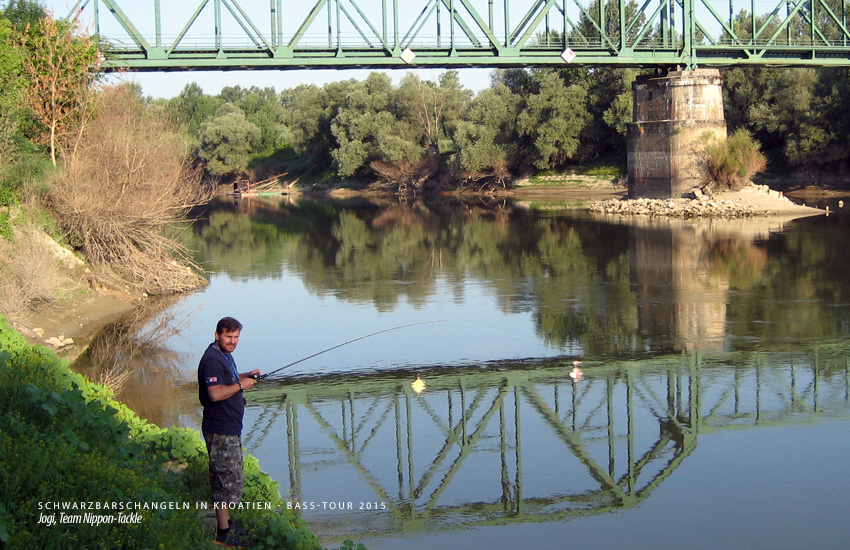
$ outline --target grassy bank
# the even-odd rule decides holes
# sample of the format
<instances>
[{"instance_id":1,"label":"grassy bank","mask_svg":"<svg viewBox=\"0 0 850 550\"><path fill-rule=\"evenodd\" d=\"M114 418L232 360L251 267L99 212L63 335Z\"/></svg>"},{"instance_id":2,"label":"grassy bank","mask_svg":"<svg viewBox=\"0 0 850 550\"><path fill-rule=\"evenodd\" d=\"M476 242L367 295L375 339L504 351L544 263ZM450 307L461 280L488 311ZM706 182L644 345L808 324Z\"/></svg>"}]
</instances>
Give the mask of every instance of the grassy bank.
<instances>
[{"instance_id":1,"label":"grassy bank","mask_svg":"<svg viewBox=\"0 0 850 550\"><path fill-rule=\"evenodd\" d=\"M194 549L214 547L212 527L204 519L213 513L202 509L209 499L206 451L198 431L184 428L162 429L136 416L130 409L113 399L109 388L91 383L44 347L31 346L0 317L0 510L0 547L9 548L137 549L142 548ZM243 503L256 503L257 510L233 511L235 517L252 533L255 548L321 548L315 535L292 513L277 507L281 499L276 483L261 471L255 457L245 455L246 485Z\"/></svg>"}]
</instances>

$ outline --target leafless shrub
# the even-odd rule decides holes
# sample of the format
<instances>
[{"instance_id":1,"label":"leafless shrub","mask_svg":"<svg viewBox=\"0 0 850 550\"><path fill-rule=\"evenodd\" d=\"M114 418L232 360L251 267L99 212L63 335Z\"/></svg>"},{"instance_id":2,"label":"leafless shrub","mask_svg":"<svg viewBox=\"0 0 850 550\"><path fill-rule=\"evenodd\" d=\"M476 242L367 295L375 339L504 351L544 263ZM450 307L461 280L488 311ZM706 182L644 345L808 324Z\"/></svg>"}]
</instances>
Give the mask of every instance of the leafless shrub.
<instances>
[{"instance_id":1,"label":"leafless shrub","mask_svg":"<svg viewBox=\"0 0 850 550\"><path fill-rule=\"evenodd\" d=\"M466 170L457 173L456 177L462 186L467 184L476 186L478 191L488 190L492 190L498 187L505 188L507 181L511 175L506 161L503 159L497 162L491 167L487 169L474 171Z\"/></svg>"},{"instance_id":2,"label":"leafless shrub","mask_svg":"<svg viewBox=\"0 0 850 550\"><path fill-rule=\"evenodd\" d=\"M403 194L411 190L421 189L427 180L436 174L439 168L439 156L435 153L430 152L415 160L405 160L394 163L378 160L371 161L369 165L378 175L388 182L396 186L399 192Z\"/></svg>"},{"instance_id":3,"label":"leafless shrub","mask_svg":"<svg viewBox=\"0 0 850 550\"><path fill-rule=\"evenodd\" d=\"M190 207L207 200L200 184L200 175L191 169L185 144L161 112L146 109L138 97L125 85L101 90L96 105L96 119L85 131L73 153L66 158L48 197L49 204L62 228L96 268L115 275L134 290L157 294L185 291L203 284L198 268L189 258L185 250L174 238L174 231L184 219Z\"/></svg>"}]
</instances>

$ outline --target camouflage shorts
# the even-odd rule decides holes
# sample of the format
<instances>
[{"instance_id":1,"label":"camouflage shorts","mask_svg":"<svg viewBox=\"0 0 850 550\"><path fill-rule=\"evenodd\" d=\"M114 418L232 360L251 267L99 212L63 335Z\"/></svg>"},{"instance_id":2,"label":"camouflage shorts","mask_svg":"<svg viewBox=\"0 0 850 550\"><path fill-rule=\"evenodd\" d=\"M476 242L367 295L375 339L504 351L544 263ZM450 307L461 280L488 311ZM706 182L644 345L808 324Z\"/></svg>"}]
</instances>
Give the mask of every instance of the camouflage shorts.
<instances>
[{"instance_id":1,"label":"camouflage shorts","mask_svg":"<svg viewBox=\"0 0 850 550\"><path fill-rule=\"evenodd\" d=\"M213 503L236 503L241 500L243 489L243 465L241 439L239 435L223 435L204 432L204 436L209 454L209 476L212 493Z\"/></svg>"}]
</instances>

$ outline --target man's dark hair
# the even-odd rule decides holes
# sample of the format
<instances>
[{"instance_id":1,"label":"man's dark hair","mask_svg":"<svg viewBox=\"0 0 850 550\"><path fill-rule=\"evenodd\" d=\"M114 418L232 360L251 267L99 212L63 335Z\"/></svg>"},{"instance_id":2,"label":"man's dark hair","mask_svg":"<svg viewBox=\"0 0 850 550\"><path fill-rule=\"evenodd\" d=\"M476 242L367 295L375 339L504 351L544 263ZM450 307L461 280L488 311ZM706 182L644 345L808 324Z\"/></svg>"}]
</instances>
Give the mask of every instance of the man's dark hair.
<instances>
[{"instance_id":1,"label":"man's dark hair","mask_svg":"<svg viewBox=\"0 0 850 550\"><path fill-rule=\"evenodd\" d=\"M224 317L217 322L216 329L216 334L222 334L225 332L232 332L239 331L243 328L241 323L234 318L230 317Z\"/></svg>"}]
</instances>

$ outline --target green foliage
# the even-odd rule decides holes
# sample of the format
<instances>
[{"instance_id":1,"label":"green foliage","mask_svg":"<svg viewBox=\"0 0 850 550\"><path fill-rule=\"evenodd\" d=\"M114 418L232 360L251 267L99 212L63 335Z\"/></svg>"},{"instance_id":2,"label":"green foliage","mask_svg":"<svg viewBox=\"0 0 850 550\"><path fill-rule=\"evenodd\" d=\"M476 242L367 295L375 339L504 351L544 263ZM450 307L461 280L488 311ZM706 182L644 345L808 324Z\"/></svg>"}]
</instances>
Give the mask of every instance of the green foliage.
<instances>
[{"instance_id":1,"label":"green foliage","mask_svg":"<svg viewBox=\"0 0 850 550\"><path fill-rule=\"evenodd\" d=\"M20 132L21 104L24 94L24 87L25 83L22 77L24 52L21 48L17 47L12 22L7 19L0 18L0 166L7 166L15 159L17 147L15 137ZM6 168L2 168L0 174L6 172ZM7 186L1 185L0 189ZM4 200L1 196L0 201Z\"/></svg>"},{"instance_id":2,"label":"green foliage","mask_svg":"<svg viewBox=\"0 0 850 550\"><path fill-rule=\"evenodd\" d=\"M214 175L222 175L238 173L242 171L247 167L252 150L251 144L260 137L260 129L253 123L247 120L243 111L231 103L225 103L216 112L214 116L202 124L199 131L200 155L207 163L208 171Z\"/></svg>"},{"instance_id":3,"label":"green foliage","mask_svg":"<svg viewBox=\"0 0 850 550\"><path fill-rule=\"evenodd\" d=\"M706 152L707 190L738 190L749 184L754 175L763 171L766 167L766 159L760 151L759 145L747 130L737 130L725 140L717 140L711 133L703 138L707 141Z\"/></svg>"},{"instance_id":4,"label":"green foliage","mask_svg":"<svg viewBox=\"0 0 850 550\"><path fill-rule=\"evenodd\" d=\"M252 152L269 152L286 144L288 132L285 126L286 112L272 87L263 88L253 87L244 89L239 86L223 88L219 96L227 102L239 107L245 114L248 121L256 125L259 131L255 140L251 144Z\"/></svg>"},{"instance_id":5,"label":"green foliage","mask_svg":"<svg viewBox=\"0 0 850 550\"><path fill-rule=\"evenodd\" d=\"M198 84L193 82L186 85L178 96L169 100L168 110L175 119L185 128L186 132L191 140L197 140L201 125L208 119L214 115L217 110L224 102L221 98L213 97L205 95L202 89Z\"/></svg>"},{"instance_id":6,"label":"green foliage","mask_svg":"<svg viewBox=\"0 0 850 550\"><path fill-rule=\"evenodd\" d=\"M850 91L847 68L768 68L748 67L724 70L724 104L729 131L746 128L762 146L763 150L780 164L794 168L841 166L850 161L850 150L845 143L850 127L850 112L846 108L844 99ZM741 32L748 36L749 15L745 11L736 18ZM807 34L808 28L793 28L793 33ZM784 32L779 35L780 44L786 37ZM834 26L834 21L826 27Z\"/></svg>"},{"instance_id":7,"label":"green foliage","mask_svg":"<svg viewBox=\"0 0 850 550\"><path fill-rule=\"evenodd\" d=\"M580 144L580 135L589 118L584 106L587 91L577 85L565 86L563 81L555 74L549 74L540 82L540 92L527 98L525 108L518 118L518 129L520 134L531 139L530 155L536 167L542 169L558 166L573 158Z\"/></svg>"},{"instance_id":8,"label":"green foliage","mask_svg":"<svg viewBox=\"0 0 850 550\"><path fill-rule=\"evenodd\" d=\"M40 1L28 0L8 0L5 7L0 12L0 16L10 21L16 29L22 31L28 27L34 29L36 24L47 15Z\"/></svg>"},{"instance_id":9,"label":"green foliage","mask_svg":"<svg viewBox=\"0 0 850 550\"><path fill-rule=\"evenodd\" d=\"M604 4L605 21L600 18L600 9L603 4L601 0L592 0L582 12L577 25L570 35L570 43L592 45L606 44L606 41L615 41L619 38L621 17L619 0L606 0ZM625 3L625 12L622 17L628 26L626 33L628 43L633 43L644 25L646 18L644 11L640 10L637 3L633 0L629 0Z\"/></svg>"},{"instance_id":10,"label":"green foliage","mask_svg":"<svg viewBox=\"0 0 850 550\"><path fill-rule=\"evenodd\" d=\"M113 400L110 389L90 382L67 367L67 363L41 347L32 347L0 317L0 421L4 427L0 434L0 540L11 548L146 548L193 549L211 545L211 533L205 530L194 506L126 511L141 514L141 524L105 524L69 523L46 528L38 523L41 514L59 513L38 508L40 502L185 503L208 499L207 460L205 445L196 431L184 428L162 429L139 418L126 406ZM318 541L301 520L288 513L252 509L244 519L257 538L258 548L319 548ZM246 501L281 503L277 486L260 468L255 457L245 455ZM186 466L179 474L164 466L177 463ZM118 515L113 510L98 513Z\"/></svg>"},{"instance_id":11,"label":"green foliage","mask_svg":"<svg viewBox=\"0 0 850 550\"><path fill-rule=\"evenodd\" d=\"M462 120L455 124L455 131L453 136L457 149L451 160L451 165L456 172L479 172L496 169L502 165L506 167L511 164L518 153L516 132L518 112L520 108L520 97L513 93L505 84L499 84L481 92L469 104Z\"/></svg>"},{"instance_id":12,"label":"green foliage","mask_svg":"<svg viewBox=\"0 0 850 550\"><path fill-rule=\"evenodd\" d=\"M47 177L54 169L47 156L19 134L15 138L13 161L0 167L0 205L9 206L19 204L24 196L40 198L47 193L48 187L45 181Z\"/></svg>"},{"instance_id":13,"label":"green foliage","mask_svg":"<svg viewBox=\"0 0 850 550\"><path fill-rule=\"evenodd\" d=\"M330 128L339 146L331 153L340 176L351 176L369 166L383 175L395 174L405 180L404 167L420 167L419 161L425 154L422 141L430 143L440 132L434 129L444 121L429 119L431 126L420 124L416 115L408 111L410 105L416 104L415 94L426 103L422 108L430 114L438 103L444 110L449 110L447 95L433 84L418 86L411 79L405 78L406 83L394 90L388 76L373 72L364 82L350 85L348 98L338 109ZM420 95L427 86L429 91L424 95ZM423 128L430 128L432 132L423 131Z\"/></svg>"},{"instance_id":14,"label":"green foliage","mask_svg":"<svg viewBox=\"0 0 850 550\"><path fill-rule=\"evenodd\" d=\"M324 167L333 164L332 152L339 146L331 128L339 110L345 103L352 89L357 83L354 79L326 84L321 88L314 85L303 85L294 89L289 100L292 106L289 112L290 136L293 149L298 153L310 157L314 165Z\"/></svg>"},{"instance_id":15,"label":"green foliage","mask_svg":"<svg viewBox=\"0 0 850 550\"><path fill-rule=\"evenodd\" d=\"M462 113L471 96L470 92L463 89L459 81L457 71L447 71L441 75L439 82L421 80L418 76L411 73L403 77L396 94L396 102L399 106L398 117L421 130L420 144L426 146L436 145L442 137L448 135L461 118Z\"/></svg>"},{"instance_id":16,"label":"green foliage","mask_svg":"<svg viewBox=\"0 0 850 550\"><path fill-rule=\"evenodd\" d=\"M2 238L10 241L13 240L13 230L11 221L10 216L8 212L0 212L0 238Z\"/></svg>"}]
</instances>

